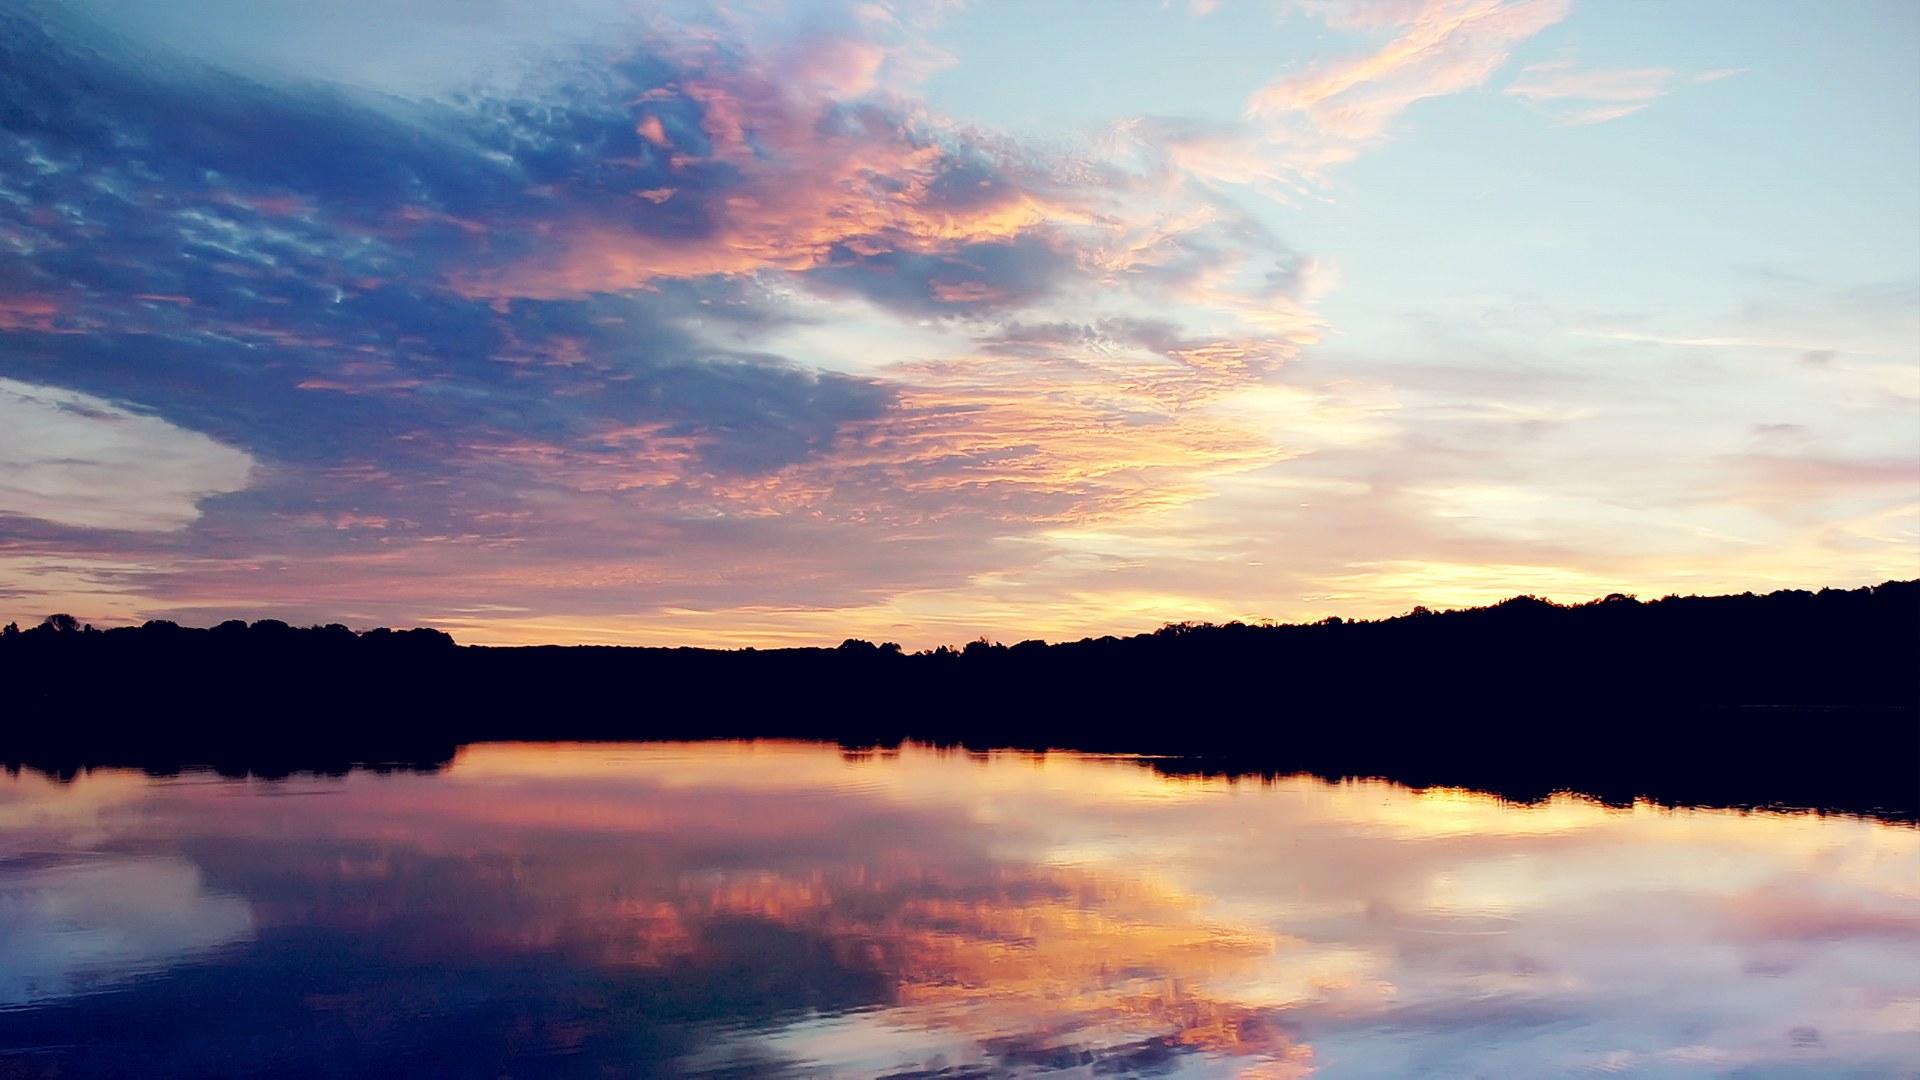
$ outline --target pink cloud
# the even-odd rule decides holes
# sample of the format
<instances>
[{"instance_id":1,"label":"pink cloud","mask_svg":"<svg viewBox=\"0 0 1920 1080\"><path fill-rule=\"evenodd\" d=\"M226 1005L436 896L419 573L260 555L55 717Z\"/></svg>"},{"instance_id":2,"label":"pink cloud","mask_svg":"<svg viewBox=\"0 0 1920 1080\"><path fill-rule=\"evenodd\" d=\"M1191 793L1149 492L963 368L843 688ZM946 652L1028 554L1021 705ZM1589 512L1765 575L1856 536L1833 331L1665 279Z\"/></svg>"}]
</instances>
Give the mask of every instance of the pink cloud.
<instances>
[{"instance_id":1,"label":"pink cloud","mask_svg":"<svg viewBox=\"0 0 1920 1080\"><path fill-rule=\"evenodd\" d=\"M698 234L654 231L640 217L609 217L592 205L542 223L543 249L505 265L465 267L453 274L455 286L468 295L545 298L650 288L660 280L766 272L803 272L825 266L841 248L859 253L903 252L940 255L970 244L1051 232L1091 220L1091 211L1066 186L1048 183L1011 152L917 110L897 106L880 93L868 108L846 111L843 101L878 93L878 72L890 53L876 42L841 38L816 38L771 56L741 56L697 46L680 51L685 73L669 87L642 95L643 109L670 98L694 104L707 153L677 150L669 160L673 171L689 177L723 164L736 179L714 203L711 227ZM965 152L999 181L976 186L963 200L942 186ZM650 110L635 122L639 135L658 147L674 145L662 121ZM657 206L684 196L685 184L636 188L634 195Z\"/></svg>"},{"instance_id":2,"label":"pink cloud","mask_svg":"<svg viewBox=\"0 0 1920 1080\"><path fill-rule=\"evenodd\" d=\"M1565 18L1571 9L1567 0L1432 0L1416 5L1401 3L1367 5L1343 16L1338 9L1328 9L1343 26L1393 27L1397 36L1370 55L1322 66L1305 74L1276 80L1248 99L1248 114L1278 123L1304 123L1305 129L1327 143L1319 152L1323 158L1344 149L1348 152L1381 139L1390 123L1416 101L1456 93L1483 85L1503 66L1517 45Z\"/></svg>"},{"instance_id":3,"label":"pink cloud","mask_svg":"<svg viewBox=\"0 0 1920 1080\"><path fill-rule=\"evenodd\" d=\"M29 295L0 297L0 331L26 330L49 331L54 329L56 317L61 314L61 306L51 297Z\"/></svg>"}]
</instances>

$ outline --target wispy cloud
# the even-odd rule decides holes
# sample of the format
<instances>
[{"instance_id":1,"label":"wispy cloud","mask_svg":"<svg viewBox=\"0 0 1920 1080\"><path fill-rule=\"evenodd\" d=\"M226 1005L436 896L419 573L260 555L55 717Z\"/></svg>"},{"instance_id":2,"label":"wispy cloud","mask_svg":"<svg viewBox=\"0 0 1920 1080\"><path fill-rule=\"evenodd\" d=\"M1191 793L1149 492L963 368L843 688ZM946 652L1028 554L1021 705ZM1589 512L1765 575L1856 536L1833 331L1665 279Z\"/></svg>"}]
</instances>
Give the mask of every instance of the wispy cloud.
<instances>
[{"instance_id":1,"label":"wispy cloud","mask_svg":"<svg viewBox=\"0 0 1920 1080\"><path fill-rule=\"evenodd\" d=\"M1333 164L1380 140L1395 119L1417 102L1482 86L1503 66L1518 45L1565 18L1571 9L1569 0L1430 0L1424 3L1370 4L1351 9L1315 6L1330 21L1346 27L1390 28L1394 36L1375 52L1278 79L1254 94L1246 104L1249 115L1277 124L1302 125L1319 140L1309 164Z\"/></svg>"},{"instance_id":2,"label":"wispy cloud","mask_svg":"<svg viewBox=\"0 0 1920 1080\"><path fill-rule=\"evenodd\" d=\"M1703 84L1741 74L1737 69L1723 69L1687 75L1668 68L1582 68L1572 59L1560 59L1529 65L1501 92L1552 118L1556 124L1572 126L1605 122L1637 113L1680 86Z\"/></svg>"},{"instance_id":3,"label":"wispy cloud","mask_svg":"<svg viewBox=\"0 0 1920 1080\"><path fill-rule=\"evenodd\" d=\"M1284 9L1373 44L1271 80L1244 99L1238 120L1159 116L1129 118L1118 126L1115 137L1136 153L1158 162L1170 172L1206 183L1252 186L1283 199L1324 186L1331 171L1386 141L1396 120L1418 101L1474 90L1489 81L1522 43L1568 16L1571 0L1380 0L1356 4L1295 0Z\"/></svg>"}]
</instances>

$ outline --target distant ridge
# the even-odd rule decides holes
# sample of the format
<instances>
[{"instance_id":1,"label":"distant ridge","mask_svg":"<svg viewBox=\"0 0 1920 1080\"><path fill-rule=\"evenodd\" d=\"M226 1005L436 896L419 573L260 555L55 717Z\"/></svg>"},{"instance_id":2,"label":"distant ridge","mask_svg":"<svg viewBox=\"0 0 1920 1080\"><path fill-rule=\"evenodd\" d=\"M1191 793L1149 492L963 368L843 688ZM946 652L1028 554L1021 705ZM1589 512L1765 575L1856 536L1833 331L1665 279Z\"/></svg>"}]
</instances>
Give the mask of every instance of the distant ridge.
<instances>
[{"instance_id":1,"label":"distant ridge","mask_svg":"<svg viewBox=\"0 0 1920 1080\"><path fill-rule=\"evenodd\" d=\"M913 740L978 747L1059 748L1176 756L1168 770L1387 776L1417 784L1458 784L1533 799L1557 790L1708 805L1794 805L1910 819L1920 816L1920 581L1891 581L1874 587L1641 601L1621 595L1569 606L1524 596L1476 609L1296 625L1180 624L1132 637L945 647L913 654L855 639L834 648L730 650L593 646L463 647L438 630L297 629L272 620L195 630L162 622L96 632L64 617L0 635L0 665L15 707L0 734L0 760L62 772L103 763L167 769L206 764L244 772L339 767L370 761L444 762L461 742L496 739L816 738L864 747Z\"/></svg>"}]
</instances>

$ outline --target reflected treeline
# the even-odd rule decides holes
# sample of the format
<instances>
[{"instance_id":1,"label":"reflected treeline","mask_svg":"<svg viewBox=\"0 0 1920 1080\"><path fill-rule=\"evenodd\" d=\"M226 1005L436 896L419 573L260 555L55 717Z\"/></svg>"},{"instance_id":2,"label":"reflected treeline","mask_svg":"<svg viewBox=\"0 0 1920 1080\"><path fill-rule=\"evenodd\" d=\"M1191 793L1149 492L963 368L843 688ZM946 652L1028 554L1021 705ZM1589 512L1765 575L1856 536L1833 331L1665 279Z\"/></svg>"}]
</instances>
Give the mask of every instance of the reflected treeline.
<instances>
[{"instance_id":1,"label":"reflected treeline","mask_svg":"<svg viewBox=\"0 0 1920 1080\"><path fill-rule=\"evenodd\" d=\"M336 772L360 763L425 769L444 765L462 742L503 739L811 738L867 747L914 741L965 747L1057 748L1169 756L1152 764L1168 772L1385 777L1411 784L1473 787L1525 802L1564 789L1623 803L1640 796L1676 805L1796 805L1906 819L1920 818L1920 582L1892 582L1872 588L1643 601L1619 595L1571 607L1524 596L1480 609L1300 625L1172 625L1152 634L1006 646L984 642L916 653L854 640L833 649L721 650L592 647L462 648L440 632L297 628L270 621L194 630L163 623L95 632L65 619L0 637L0 663L14 691L0 759L61 774L100 764L163 771L202 765L236 773Z\"/></svg>"}]
</instances>

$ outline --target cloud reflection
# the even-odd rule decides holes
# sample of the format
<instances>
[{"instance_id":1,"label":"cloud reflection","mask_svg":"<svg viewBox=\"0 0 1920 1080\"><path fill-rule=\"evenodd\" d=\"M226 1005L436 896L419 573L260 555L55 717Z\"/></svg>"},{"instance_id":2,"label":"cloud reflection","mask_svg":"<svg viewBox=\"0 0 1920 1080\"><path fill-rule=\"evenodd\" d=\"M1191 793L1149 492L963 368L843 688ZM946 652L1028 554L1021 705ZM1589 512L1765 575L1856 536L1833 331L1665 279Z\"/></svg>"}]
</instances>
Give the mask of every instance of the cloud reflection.
<instances>
[{"instance_id":1,"label":"cloud reflection","mask_svg":"<svg viewBox=\"0 0 1920 1080\"><path fill-rule=\"evenodd\" d=\"M194 959L215 948L246 940L253 931L252 911L244 899L209 891L194 864L167 856L56 858L17 856L0 862L0 1010L110 989L136 977Z\"/></svg>"},{"instance_id":2,"label":"cloud reflection","mask_svg":"<svg viewBox=\"0 0 1920 1080\"><path fill-rule=\"evenodd\" d=\"M486 1059L538 1052L607 1061L638 1053L665 1071L828 1067L847 1072L1261 1069L1261 1075L1385 1076L1474 1066L1541 1075L1616 1064L1686 1074L1730 1065L1878 1068L1912 1038L1920 933L1911 917L1920 831L1842 818L1609 808L1568 798L1525 808L1466 793L1299 779L1261 785L1168 778L1121 759L923 751L846 756L829 747L765 743L655 746L469 746L445 774L244 784L126 784L107 774L29 794L46 812L7 818L8 843L124 850L225 897L205 911L252 910L254 945L233 959L190 964L165 993L206 995L243 976L265 987L251 1010L379 1024L385 1046ZM424 1008L472 1019L506 1008L527 1036L433 1049ZM83 1003L0 1022L0 1044L60 1023L89 1023ZM315 998L305 951L316 937L340 951L331 997ZM133 968L186 961L191 949L125 947L119 961ZM134 985L117 999L132 1016L161 1004ZM134 927L156 916L131 903L115 910Z\"/></svg>"}]
</instances>

